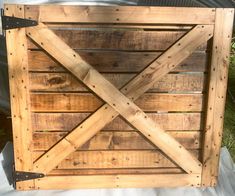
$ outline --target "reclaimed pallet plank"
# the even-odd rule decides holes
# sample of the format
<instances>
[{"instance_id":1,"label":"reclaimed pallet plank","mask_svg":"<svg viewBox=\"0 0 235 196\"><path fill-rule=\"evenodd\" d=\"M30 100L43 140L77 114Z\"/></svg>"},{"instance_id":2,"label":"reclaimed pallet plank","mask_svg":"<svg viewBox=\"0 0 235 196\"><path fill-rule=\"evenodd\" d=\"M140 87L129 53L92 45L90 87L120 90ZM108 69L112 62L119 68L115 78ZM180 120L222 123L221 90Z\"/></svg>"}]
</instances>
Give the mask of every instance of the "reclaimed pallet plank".
<instances>
[{"instance_id":1,"label":"reclaimed pallet plank","mask_svg":"<svg viewBox=\"0 0 235 196\"><path fill-rule=\"evenodd\" d=\"M138 126L142 133L158 146L161 145L166 153L171 157L172 156L176 159L178 163L183 165L184 169L189 172L194 172L190 170L193 168L199 172L201 165L198 160L194 158L180 145L172 138L168 135L158 129L157 130L161 132L163 139L159 141L159 133L157 138L153 138L154 134L150 134L149 130L156 125L149 126L152 122L149 118L145 118L145 116L141 111L141 115L138 115L139 121L132 121L131 119L132 113L129 117L129 112L136 110L140 111L139 108L112 87L112 85L105 80L93 69L85 63L81 64L82 66L78 74L77 72L77 67L75 68L72 60L70 59L67 63L65 58L61 59L56 50L50 45L46 45L46 51L50 50L50 53L58 60L63 64L66 64L66 67L72 72L76 73L76 76L83 80L90 88L97 93L108 102L111 102L112 107L124 115L126 119ZM170 55L167 53L166 56L162 55L162 60L167 62L170 56L178 52L179 48L181 49L182 45L187 49L187 53L180 53L182 54L177 56L180 63L183 60L194 50L199 46L206 41L212 36L213 26L207 26L201 25L203 26L196 26L191 32L187 34L186 39L184 36L183 40L178 41L169 51ZM36 164L36 169L38 169L40 164L45 173L45 166L47 165L47 171L50 171L53 165L48 166L48 164L45 165L45 163L55 155L58 146L64 146L63 152L69 151L69 152L73 149L69 146L71 141L77 138L70 134L45 154L44 159L38 160L39 164ZM60 42L62 44L60 48L63 49L63 55L65 50L72 55L71 57L76 59L77 57L79 61L83 60L74 55L74 51L65 44L50 31L44 27L41 27L40 31L47 34L50 34L51 38L56 39L56 42ZM142 82L143 78L141 74L140 77L136 77L136 79L132 83L134 84L129 83L136 94L140 91L143 92L148 89L152 81L147 82L143 89L139 88L137 83ZM29 29L32 29L26 33L32 38L32 33L34 34L33 39L40 43L43 48L45 47L44 42L48 41L42 38L38 32L39 31L35 32L35 27ZM165 143L163 137L167 137L167 140L171 139L171 143L175 143L175 148L178 144L178 147L174 149L175 152L171 151L163 146L167 143ZM185 166L188 164L182 160L186 157L194 163L194 165L190 164L190 169L188 170ZM115 103L112 106L112 97L114 96L119 97L120 106L118 102L118 108ZM106 96L104 89L100 88L102 86L106 86L112 93L112 96ZM92 81L97 84L97 82L101 85L99 88L94 88L94 86L90 80L95 78L99 80L97 81ZM183 158L176 156L176 151L184 152L184 158ZM166 72L163 68L160 73L164 75L165 73L169 72L169 64L167 63ZM137 122L141 122L148 121L148 131L142 127L145 124ZM142 74L146 72L146 76L150 75L149 74L149 70L147 68ZM130 90L128 85L126 89L126 86L124 91L129 92ZM129 103L128 106L122 105L123 102ZM105 110L111 113L107 106L105 106ZM153 67L151 65L149 69L153 71ZM91 76L93 77L87 77L87 72ZM197 42L191 42L196 38ZM89 119L94 120L92 115ZM61 156L62 160L66 155ZM159 65L158 61L154 65ZM129 97L134 97L137 95L132 95ZM188 46L188 41L190 41L190 45ZM90 71L86 72L88 67ZM175 67L174 63L171 67ZM153 78L155 73L153 72ZM156 131L156 128L152 129ZM57 155L57 160L59 160L58 157ZM128 111L131 107L132 109ZM42 39L44 40L42 43ZM74 142L72 145L74 146ZM126 108L127 110L123 109ZM136 88L138 87L138 90Z\"/></svg>"},{"instance_id":2,"label":"reclaimed pallet plank","mask_svg":"<svg viewBox=\"0 0 235 196\"><path fill-rule=\"evenodd\" d=\"M36 92L38 91L43 92L49 91L50 92L88 92L89 90L76 79L72 74L66 73L30 73L29 78L30 76L30 90ZM202 73L197 73L193 74L192 73L188 74L169 74L165 75L162 79L156 82L147 92L184 92L188 91L192 93L193 92L200 92L204 91L205 83L205 78L206 76ZM111 74L102 74L106 79L112 83L115 87L119 89L127 83L127 82L137 75L135 74L127 74L113 73Z\"/></svg>"},{"instance_id":3,"label":"reclaimed pallet plank","mask_svg":"<svg viewBox=\"0 0 235 196\"><path fill-rule=\"evenodd\" d=\"M134 73L138 73L157 58L163 52L135 52L101 51L97 51L91 50L85 51L81 51L76 50L77 53L86 61L96 69L100 72L116 73L117 72L127 73L131 72ZM38 72L66 72L66 70L57 62L44 52L39 50L28 50L29 66L29 70L33 72L33 71ZM204 52L195 52L187 58L181 63L175 67L172 71L175 72L207 72L207 64L208 54Z\"/></svg>"},{"instance_id":4,"label":"reclaimed pallet plank","mask_svg":"<svg viewBox=\"0 0 235 196\"><path fill-rule=\"evenodd\" d=\"M103 105L103 101L98 98L94 95L90 93L30 93L31 105L31 110L34 112L93 112ZM146 112L161 111L187 111L198 112L203 111L203 94L199 93L191 94L179 94L157 93L145 93L144 95L140 96L141 97L134 102Z\"/></svg>"},{"instance_id":5,"label":"reclaimed pallet plank","mask_svg":"<svg viewBox=\"0 0 235 196\"><path fill-rule=\"evenodd\" d=\"M32 127L33 131L69 131L73 130L76 126L86 119L92 113L61 113L58 112L54 113L32 113ZM203 113L191 113L193 112L187 113L181 112L179 113L148 113L148 116L154 121L158 122L161 127L166 130L203 130L203 121L204 117ZM135 129L129 125L122 119L122 118L118 117L108 124L102 129L107 130L119 130L128 131Z\"/></svg>"},{"instance_id":6,"label":"reclaimed pallet plank","mask_svg":"<svg viewBox=\"0 0 235 196\"><path fill-rule=\"evenodd\" d=\"M123 150L134 149L132 150L143 149L155 149L156 147L143 137L140 133L133 131L102 131L95 136L77 150L115 150L119 149ZM33 132L34 151L43 151L48 150L55 144L65 136L69 132L42 132ZM197 149L201 147L201 135L200 131L171 131L168 133L175 138L187 149Z\"/></svg>"}]
</instances>

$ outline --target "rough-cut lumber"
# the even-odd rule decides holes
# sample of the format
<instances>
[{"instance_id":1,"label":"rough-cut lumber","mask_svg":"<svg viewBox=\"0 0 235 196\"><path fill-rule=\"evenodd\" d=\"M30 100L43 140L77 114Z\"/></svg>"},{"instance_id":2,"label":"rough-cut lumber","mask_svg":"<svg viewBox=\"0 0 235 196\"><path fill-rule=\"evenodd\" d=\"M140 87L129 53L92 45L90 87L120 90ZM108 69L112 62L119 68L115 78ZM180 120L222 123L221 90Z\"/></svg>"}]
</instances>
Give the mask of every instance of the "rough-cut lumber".
<instances>
[{"instance_id":1,"label":"rough-cut lumber","mask_svg":"<svg viewBox=\"0 0 235 196\"><path fill-rule=\"evenodd\" d=\"M179 164L187 171L193 173L192 169L194 166L195 171L200 173L201 168L201 164L195 159L180 145L172 138L165 134L162 130L158 128L158 136L156 139L153 133L150 134L151 126L155 127L153 132L157 131L155 125L149 125L152 123L143 113L139 112L138 119L137 121L133 121L133 119L129 119L129 114L127 113L134 109L140 111L136 106L114 89L111 84L107 83L95 70L89 68L90 72L87 72L87 66L90 67L74 54L74 51L65 44L61 42L54 34L44 27L42 25L41 29L42 33L50 34L49 38L54 38L56 41L61 43L61 48L62 50L72 54L71 58L77 59L83 63L78 75L73 63L69 60L66 64L66 59L61 59L59 54L52 51L56 50L50 45L46 46L46 51L50 50L50 54L60 62L67 65L66 68L70 70L72 73L76 73L76 76L83 80L83 82L91 88L109 103L112 103L112 96L113 96L119 97L120 106L118 102L118 108L115 103L111 106L123 115L130 122L136 125L138 124L138 127L141 132L158 146L161 144L161 150L163 146L165 152ZM169 72L171 68L176 66L171 61L171 67L168 61L171 60L171 56L178 53L179 49L183 46L185 50L185 53L182 52L177 59L179 64L183 60L190 54L200 45L209 39L212 35L213 26L203 26L197 26L183 38L171 47L165 54L161 56L159 61L155 61L155 66L160 65L161 60L166 63L165 68L159 72L153 71L156 69L153 65L143 71L142 75L141 75L127 85L124 89L127 93L131 90L136 93L129 95L133 100L148 89L156 79L152 81L151 78L155 78L156 74L159 77ZM48 168L48 164L44 165L49 159L53 159L57 150L58 145L56 145L42 157L45 159L38 160L35 168L38 169L41 163L41 167L39 170L43 168L45 173L45 165L48 172L53 166L55 166L56 162ZM64 146L64 155L61 155L59 160L57 154L57 161L61 160L65 157L66 151L72 152L74 146L74 142L71 147L71 138L73 141L76 136L70 134L58 143L60 146ZM101 86L105 86L113 93L111 97L105 95L103 91L99 92L100 87L95 89L90 80L96 78L100 81L92 81L97 84L98 82ZM32 39L32 31L37 34L33 36L34 41L39 42L44 49L44 42L50 42L42 38L38 32L34 32L36 28L30 28L31 30L27 33ZM175 143L175 147L174 152L164 147L166 137L171 144ZM104 112L105 110L109 112L108 114L112 113L111 109L106 106L98 111ZM143 78L146 78L146 83L143 87L139 88L139 82L142 82ZM142 129L143 123L138 123L146 121L148 126L147 133L146 129ZM185 162L184 157L195 165L190 164L190 168L188 171L186 160ZM89 133L86 133L85 139L79 142L84 142L93 134ZM159 136L160 131L163 137L162 140ZM124 108L133 109L124 112L125 109ZM93 115L88 119L94 120ZM123 105L123 102L126 102L128 106ZM152 77L148 77L152 71ZM111 120L113 116L109 115L112 117L106 118ZM180 153L184 158L178 156ZM198 40L195 43L191 40ZM87 73L93 77L88 77ZM177 156L176 157L177 151L180 151ZM96 123L96 127L99 128L99 127ZM83 126L78 128L80 129L84 127ZM83 75L83 74L85 74L85 79ZM79 143L80 146L83 143ZM187 43L190 42L190 45ZM184 155L181 153L184 152Z\"/></svg>"},{"instance_id":2,"label":"rough-cut lumber","mask_svg":"<svg viewBox=\"0 0 235 196\"><path fill-rule=\"evenodd\" d=\"M128 73L130 72L134 73L138 73L157 58L162 52L131 52L109 51L97 51L91 50L85 51L81 51L76 50L77 53L87 62L100 72L107 72L111 73L122 72ZM39 50L34 51L28 50L29 66L29 71L50 72L65 72L65 69L57 62L44 52ZM195 52L187 58L181 63L171 71L178 72L205 72L207 69L207 53L203 52Z\"/></svg>"},{"instance_id":3,"label":"rough-cut lumber","mask_svg":"<svg viewBox=\"0 0 235 196\"><path fill-rule=\"evenodd\" d=\"M140 188L140 187L144 188L151 187L165 187L166 183L170 187L180 187L184 186L193 187L200 187L200 179L201 181L200 175L190 174L168 174L146 175L137 174L135 175L103 175L81 176L51 176L40 179L35 180L35 186L39 189L64 189L87 188L115 188L136 187Z\"/></svg>"},{"instance_id":4,"label":"rough-cut lumber","mask_svg":"<svg viewBox=\"0 0 235 196\"><path fill-rule=\"evenodd\" d=\"M91 169L97 168L101 169L106 168L148 168L177 167L177 165L169 159L163 154L158 150L124 150L126 151L120 150L107 150L101 151L96 150L92 151L77 151L71 154L58 165L55 169L79 169L84 168ZM44 153L43 151L33 151L34 160L36 160L40 155ZM195 157L199 158L198 154L198 150L189 150L189 153Z\"/></svg>"},{"instance_id":5,"label":"rough-cut lumber","mask_svg":"<svg viewBox=\"0 0 235 196\"><path fill-rule=\"evenodd\" d=\"M21 28L22 29L17 29L7 30L6 33L7 53L9 70L9 81L10 89L11 109L13 132L14 152L15 166L15 170L20 171L32 171L32 167L33 167L31 147L32 136L30 120L30 109L28 87L29 89L28 74L28 68L27 45L25 29ZM13 5L6 10L5 15L19 17L24 17L24 6L18 5ZM32 180L27 182L21 182L17 183L17 189L27 189L33 185Z\"/></svg>"},{"instance_id":6,"label":"rough-cut lumber","mask_svg":"<svg viewBox=\"0 0 235 196\"><path fill-rule=\"evenodd\" d=\"M134 50L139 51L158 51L165 50L176 41L186 33L186 31L141 31L111 30L113 29L107 30L81 30L83 29L78 30L53 30L53 32L72 48L75 49L83 49L87 50L90 49L113 50L119 50L130 51ZM28 48L33 49L40 48L40 46L34 44L32 41L28 40ZM205 48L203 46L202 50Z\"/></svg>"},{"instance_id":7,"label":"rough-cut lumber","mask_svg":"<svg viewBox=\"0 0 235 196\"><path fill-rule=\"evenodd\" d=\"M71 131L86 118L91 114L89 113L32 113L32 127L33 131ZM200 113L185 113L181 112L179 113L148 113L148 116L153 119L153 121L157 122L163 129L168 130L203 130L203 125L202 120L204 117L204 115ZM133 130L133 127L129 126L122 118L118 117L104 127L104 130L124 130L128 131Z\"/></svg>"},{"instance_id":8,"label":"rough-cut lumber","mask_svg":"<svg viewBox=\"0 0 235 196\"><path fill-rule=\"evenodd\" d=\"M125 6L121 7L111 6L79 6L53 5L43 5L35 6L27 5L25 9L25 17L31 19L37 20L41 22L78 23L121 23L130 24L135 23L142 24L140 23L149 24L214 24L215 18L215 8L197 8L157 7Z\"/></svg>"},{"instance_id":9,"label":"rough-cut lumber","mask_svg":"<svg viewBox=\"0 0 235 196\"><path fill-rule=\"evenodd\" d=\"M182 169L178 168L170 167L172 168L163 167L165 168L143 168L145 169L139 168L129 168L107 169L109 168L105 169L55 169L50 172L49 172L48 176L58 176L62 175L62 176L66 174L67 175L105 175L116 174L114 175L123 174L166 174L182 174L184 173Z\"/></svg>"},{"instance_id":10,"label":"rough-cut lumber","mask_svg":"<svg viewBox=\"0 0 235 196\"><path fill-rule=\"evenodd\" d=\"M230 46L232 34L232 30L234 13L234 9L216 9L216 19L214 36L213 40L213 44L212 57L210 71L210 79L208 92L209 92L207 112L205 129L205 133L203 157L203 162L202 185L205 186L214 186L217 184L218 172L218 165L220 150L223 127L224 111L225 102L226 98L226 94L228 74L229 59L230 51Z\"/></svg>"},{"instance_id":11,"label":"rough-cut lumber","mask_svg":"<svg viewBox=\"0 0 235 196\"><path fill-rule=\"evenodd\" d=\"M31 110L34 112L93 112L99 108L104 103L99 99L94 95L90 93L46 93L48 94L42 93L34 93L30 95L31 101ZM195 111L199 112L203 110L203 94L179 94L157 93L159 94L153 93L145 93L144 95L140 96L141 97L134 102L145 111L149 112L158 111Z\"/></svg>"},{"instance_id":12,"label":"rough-cut lumber","mask_svg":"<svg viewBox=\"0 0 235 196\"><path fill-rule=\"evenodd\" d=\"M193 26L193 25L152 25L128 24L95 24L75 23L71 24L67 23L47 23L47 26L52 29L55 30L60 30L68 28L73 28L77 29L86 28L107 29L111 29L109 28L121 30L119 29L126 30L189 30L194 27Z\"/></svg>"},{"instance_id":13,"label":"rough-cut lumber","mask_svg":"<svg viewBox=\"0 0 235 196\"><path fill-rule=\"evenodd\" d=\"M30 73L30 90L36 92L34 91L46 92L44 91L65 92L88 92L89 90L82 85L72 74L68 73ZM147 92L172 92L170 91L177 92L183 92L187 91L192 92L192 91L197 92L201 92L204 90L205 78L204 74L200 73L198 74L168 74L154 84L152 88ZM114 73L110 74L101 74L116 87L119 89L137 74L125 74Z\"/></svg>"},{"instance_id":14,"label":"rough-cut lumber","mask_svg":"<svg viewBox=\"0 0 235 196\"><path fill-rule=\"evenodd\" d=\"M155 149L156 147L143 137L140 133L133 131L124 132L122 131L102 131L95 136L78 149L81 150L115 150L119 149L123 150L134 149L132 150L143 149ZM33 134L34 150L38 151L45 151L52 147L55 144L65 136L69 132L35 132ZM171 131L168 133L175 138L187 149L197 149L201 147L201 136L199 131Z\"/></svg>"}]
</instances>

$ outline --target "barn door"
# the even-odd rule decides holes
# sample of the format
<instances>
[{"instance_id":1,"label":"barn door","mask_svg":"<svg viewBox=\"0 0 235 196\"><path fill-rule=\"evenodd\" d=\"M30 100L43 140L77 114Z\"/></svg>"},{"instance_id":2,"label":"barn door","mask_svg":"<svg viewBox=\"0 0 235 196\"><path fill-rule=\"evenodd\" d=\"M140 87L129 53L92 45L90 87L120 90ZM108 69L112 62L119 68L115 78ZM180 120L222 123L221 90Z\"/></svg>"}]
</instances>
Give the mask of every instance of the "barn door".
<instances>
[{"instance_id":1,"label":"barn door","mask_svg":"<svg viewBox=\"0 0 235 196\"><path fill-rule=\"evenodd\" d=\"M186 9L190 14L197 16L189 21L187 17L176 17L178 14L170 14L156 21L152 18L148 20L148 16L161 14L161 8L157 8L159 11L150 10L146 17L133 17L129 16L129 9L139 13L139 9L128 7L121 8L121 10L112 8L93 7L89 8L84 7L42 6L16 6L12 5L6 7L6 15L12 15L24 18L35 18L38 22L37 26L11 30L7 30L8 53L10 69L12 105L13 119L15 116L14 129L21 126L21 130L18 129L14 139L15 145L23 147L15 150L16 170L29 171L45 175L45 177L40 179L25 181L20 183L23 189L33 187L44 187L48 186L62 183L67 181L66 177L50 176L46 176L72 153L76 151L83 145L100 132L105 126L113 121L119 116L146 139L158 149L161 150L162 154L182 169L183 174L159 175L160 176L145 175L149 182L144 186L153 186L157 185L157 179L162 179L170 185L174 176L179 178L180 183L175 183L176 186L181 185L187 185L198 186L201 184L202 164L197 157L171 134L162 128L165 126L153 120L136 101L143 99L143 95L159 81L172 71L195 51L213 37L214 31L214 9L210 9L200 10L206 14L194 12L190 13L194 10ZM136 23L193 24L163 52L158 55L133 77L129 78L122 86L116 86L81 56L81 54L72 47L53 30L53 23L58 22L65 23L82 22L86 23L113 23L114 21L119 24L125 23L130 24ZM37 48L43 49L48 56L54 61L58 62L64 69L69 71L73 75L74 79L80 82L78 85L88 89L100 99L100 105L94 112L86 117L82 122L78 121L76 125L65 134L46 151L37 155L35 160L29 152L32 144L31 122L33 117L29 114L29 110L33 111L36 106L29 102L33 99L29 94L28 84L35 78L28 78L29 69L28 67L27 46L27 39L31 40ZM95 187L109 187L142 186L143 182L143 176L137 174L133 175L117 175L75 176L70 177L71 182L76 188L82 185L74 185L80 177L80 183L84 181L83 186L91 186L92 180L96 178L99 182ZM23 102L16 103L14 100L16 92ZM102 12L111 14L114 18L103 18ZM21 143L22 138L29 138L23 143ZM38 104L40 108L40 96L38 96ZM58 105L63 105L63 97ZM159 97L158 100L164 100ZM74 88L78 88L75 84ZM224 17L227 17L226 12ZM200 15L206 16L205 18Z\"/></svg>"}]
</instances>

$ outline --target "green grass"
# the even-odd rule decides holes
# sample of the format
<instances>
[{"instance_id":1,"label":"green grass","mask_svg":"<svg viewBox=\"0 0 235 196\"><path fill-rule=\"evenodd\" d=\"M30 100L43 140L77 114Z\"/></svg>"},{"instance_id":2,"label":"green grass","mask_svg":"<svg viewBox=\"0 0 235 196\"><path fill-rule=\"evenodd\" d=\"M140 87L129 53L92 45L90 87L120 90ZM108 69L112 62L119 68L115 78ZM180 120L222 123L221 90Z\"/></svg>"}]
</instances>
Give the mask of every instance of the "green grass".
<instances>
[{"instance_id":1,"label":"green grass","mask_svg":"<svg viewBox=\"0 0 235 196\"><path fill-rule=\"evenodd\" d=\"M227 147L234 161L235 161L235 39L233 38L231 53L229 73L228 90L226 103L225 114L224 125L224 129L222 145Z\"/></svg>"}]
</instances>

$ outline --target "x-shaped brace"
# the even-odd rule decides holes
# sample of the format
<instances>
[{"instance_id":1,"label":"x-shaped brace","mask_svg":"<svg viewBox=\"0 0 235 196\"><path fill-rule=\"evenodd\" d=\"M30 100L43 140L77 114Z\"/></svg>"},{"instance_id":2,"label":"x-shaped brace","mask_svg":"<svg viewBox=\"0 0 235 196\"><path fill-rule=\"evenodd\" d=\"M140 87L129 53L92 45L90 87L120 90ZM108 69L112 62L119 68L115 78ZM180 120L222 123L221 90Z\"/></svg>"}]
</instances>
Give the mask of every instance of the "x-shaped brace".
<instances>
[{"instance_id":1,"label":"x-shaped brace","mask_svg":"<svg viewBox=\"0 0 235 196\"><path fill-rule=\"evenodd\" d=\"M98 72L87 63L72 49L43 24L41 23L35 27L31 27L27 29L27 35L31 38L74 75L96 94L107 103L100 108L49 150L35 161L33 171L46 174L59 164L67 156L90 139L107 124L120 114L134 127L166 154L172 160L188 173L201 173L201 163L177 141L173 137L168 134L149 118L133 101L153 86L154 83L174 68L194 51L198 47L212 37L213 33L213 25L197 25L164 53L134 78L119 91Z\"/></svg>"}]
</instances>

